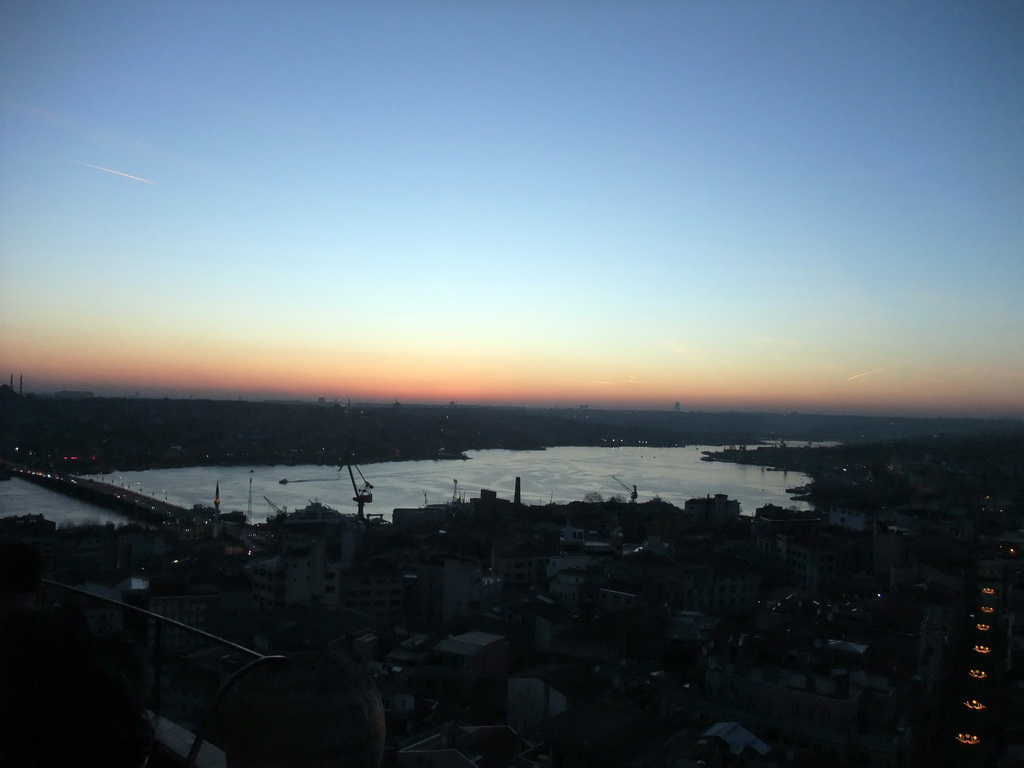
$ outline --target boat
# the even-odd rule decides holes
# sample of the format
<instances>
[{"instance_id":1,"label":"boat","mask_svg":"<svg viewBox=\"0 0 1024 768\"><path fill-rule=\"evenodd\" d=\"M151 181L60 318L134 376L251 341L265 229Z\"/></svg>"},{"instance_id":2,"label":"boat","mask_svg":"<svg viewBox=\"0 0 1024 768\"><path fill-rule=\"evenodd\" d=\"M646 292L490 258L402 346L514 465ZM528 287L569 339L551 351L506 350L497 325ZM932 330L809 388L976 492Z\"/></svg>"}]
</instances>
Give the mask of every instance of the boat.
<instances>
[{"instance_id":1,"label":"boat","mask_svg":"<svg viewBox=\"0 0 1024 768\"><path fill-rule=\"evenodd\" d=\"M348 516L324 504L318 500L313 500L304 508L288 513L284 513L282 522L286 525L302 525L335 524L343 522Z\"/></svg>"}]
</instances>

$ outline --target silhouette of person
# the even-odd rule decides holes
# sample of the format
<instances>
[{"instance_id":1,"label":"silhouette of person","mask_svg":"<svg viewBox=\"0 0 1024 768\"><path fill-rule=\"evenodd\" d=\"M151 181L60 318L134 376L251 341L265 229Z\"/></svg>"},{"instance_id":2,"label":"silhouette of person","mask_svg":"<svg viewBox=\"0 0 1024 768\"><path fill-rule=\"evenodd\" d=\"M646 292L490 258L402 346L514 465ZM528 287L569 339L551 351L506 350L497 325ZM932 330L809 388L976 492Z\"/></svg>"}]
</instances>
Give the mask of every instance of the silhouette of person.
<instances>
[{"instance_id":1,"label":"silhouette of person","mask_svg":"<svg viewBox=\"0 0 1024 768\"><path fill-rule=\"evenodd\" d=\"M44 558L38 549L24 542L13 540L0 540L0 620L10 614L39 607L39 601L43 590Z\"/></svg>"},{"instance_id":2,"label":"silhouette of person","mask_svg":"<svg viewBox=\"0 0 1024 768\"><path fill-rule=\"evenodd\" d=\"M0 765L30 768L64 768L74 766L105 768L139 768L146 764L153 737L152 725L124 679L100 662L94 636L62 612L42 609L38 598L42 591L43 560L37 549L18 541L0 541Z\"/></svg>"}]
</instances>

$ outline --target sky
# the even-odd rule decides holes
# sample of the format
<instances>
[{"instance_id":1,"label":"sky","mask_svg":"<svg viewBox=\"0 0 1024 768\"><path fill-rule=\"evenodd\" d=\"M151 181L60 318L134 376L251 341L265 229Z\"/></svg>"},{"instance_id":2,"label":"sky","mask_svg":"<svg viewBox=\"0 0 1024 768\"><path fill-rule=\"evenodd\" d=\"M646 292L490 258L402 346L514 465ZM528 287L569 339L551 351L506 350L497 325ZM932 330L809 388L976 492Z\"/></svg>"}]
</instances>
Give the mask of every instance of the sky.
<instances>
[{"instance_id":1,"label":"sky","mask_svg":"<svg viewBox=\"0 0 1024 768\"><path fill-rule=\"evenodd\" d=\"M41 393L73 388L108 395L530 405L902 415L1024 416L1024 4L1009 1L907 2L558 0L398 2L37 0L0 6L0 381Z\"/></svg>"}]
</instances>

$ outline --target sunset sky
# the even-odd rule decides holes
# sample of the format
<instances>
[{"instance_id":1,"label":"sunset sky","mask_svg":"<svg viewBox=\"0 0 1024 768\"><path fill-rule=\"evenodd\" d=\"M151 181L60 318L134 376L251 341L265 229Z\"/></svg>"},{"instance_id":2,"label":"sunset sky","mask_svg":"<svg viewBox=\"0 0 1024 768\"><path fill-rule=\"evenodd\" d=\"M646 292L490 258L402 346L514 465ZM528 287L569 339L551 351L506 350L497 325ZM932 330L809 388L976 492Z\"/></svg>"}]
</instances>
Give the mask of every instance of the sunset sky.
<instances>
[{"instance_id":1,"label":"sunset sky","mask_svg":"<svg viewBox=\"0 0 1024 768\"><path fill-rule=\"evenodd\" d=\"M36 1L2 4L0 22L0 384L24 375L25 391L93 390L96 394L611 406L920 415L1024 416L1024 4L1017 2L819 2L473 0L432 2Z\"/></svg>"}]
</instances>

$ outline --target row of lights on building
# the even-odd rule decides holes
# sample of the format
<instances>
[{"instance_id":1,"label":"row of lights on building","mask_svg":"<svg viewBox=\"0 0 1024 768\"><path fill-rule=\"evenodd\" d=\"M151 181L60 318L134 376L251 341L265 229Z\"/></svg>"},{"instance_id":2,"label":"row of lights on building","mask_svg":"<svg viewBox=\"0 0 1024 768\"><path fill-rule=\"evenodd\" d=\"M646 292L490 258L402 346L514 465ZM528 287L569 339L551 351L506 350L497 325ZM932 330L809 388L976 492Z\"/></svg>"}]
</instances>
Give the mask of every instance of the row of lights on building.
<instances>
[{"instance_id":1,"label":"row of lights on building","mask_svg":"<svg viewBox=\"0 0 1024 768\"><path fill-rule=\"evenodd\" d=\"M978 735L967 732L961 732L956 735L956 739L963 744L971 746L979 745L982 741ZM979 711L987 709L987 705L975 699L970 699L963 702L966 708L973 711ZM971 677L980 680L988 678L987 672L982 669L972 668L967 672ZM972 650L982 655L990 654L991 650L989 646L982 644L975 644ZM980 590L984 596L996 596L996 589L989 587L985 587ZM978 622L975 629L984 632L991 630L991 624ZM995 609L990 606L983 606L979 609L986 614L993 614Z\"/></svg>"}]
</instances>

